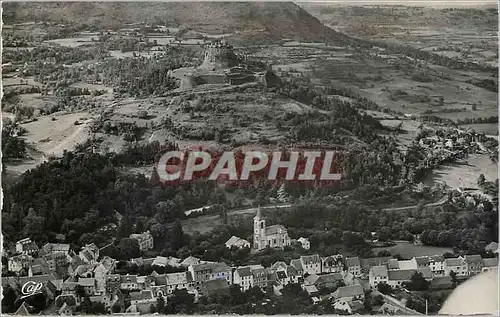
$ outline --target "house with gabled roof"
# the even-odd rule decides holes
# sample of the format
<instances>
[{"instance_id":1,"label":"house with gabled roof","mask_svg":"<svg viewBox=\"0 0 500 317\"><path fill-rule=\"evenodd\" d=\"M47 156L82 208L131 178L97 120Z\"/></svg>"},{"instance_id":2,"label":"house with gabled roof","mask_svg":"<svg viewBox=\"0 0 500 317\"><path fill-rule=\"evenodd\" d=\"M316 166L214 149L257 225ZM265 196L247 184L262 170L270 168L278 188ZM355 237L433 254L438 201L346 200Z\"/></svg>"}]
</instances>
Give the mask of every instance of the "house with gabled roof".
<instances>
[{"instance_id":1,"label":"house with gabled roof","mask_svg":"<svg viewBox=\"0 0 500 317\"><path fill-rule=\"evenodd\" d=\"M444 275L444 256L440 255L429 256L429 266L432 272L435 276L440 276Z\"/></svg>"},{"instance_id":2,"label":"house with gabled roof","mask_svg":"<svg viewBox=\"0 0 500 317\"><path fill-rule=\"evenodd\" d=\"M239 249L246 248L250 248L250 242L244 239L234 236L232 236L225 244L226 248L230 249L234 247Z\"/></svg>"},{"instance_id":3,"label":"house with gabled roof","mask_svg":"<svg viewBox=\"0 0 500 317\"><path fill-rule=\"evenodd\" d=\"M360 263L362 272L367 274L369 273L371 268L375 266L386 266L391 258L390 256L385 256L387 257L378 257L366 258L360 259Z\"/></svg>"},{"instance_id":4,"label":"house with gabled roof","mask_svg":"<svg viewBox=\"0 0 500 317\"><path fill-rule=\"evenodd\" d=\"M69 244L53 243L47 243L42 247L41 252L45 255L58 252L61 252L68 255L70 250L70 246Z\"/></svg>"},{"instance_id":5,"label":"house with gabled roof","mask_svg":"<svg viewBox=\"0 0 500 317\"><path fill-rule=\"evenodd\" d=\"M474 275L480 273L481 273L482 268L483 264L483 261L480 255L466 255L465 254L464 259L467 265L467 270L469 275Z\"/></svg>"},{"instance_id":6,"label":"house with gabled roof","mask_svg":"<svg viewBox=\"0 0 500 317\"><path fill-rule=\"evenodd\" d=\"M499 252L499 246L497 242L491 242L485 247L485 251L493 252L494 253L498 254Z\"/></svg>"},{"instance_id":7,"label":"house with gabled roof","mask_svg":"<svg viewBox=\"0 0 500 317\"><path fill-rule=\"evenodd\" d=\"M88 244L82 248L83 249L79 252L79 256L82 261L89 264L95 264L97 261L99 257L99 248L93 243L89 244Z\"/></svg>"},{"instance_id":8,"label":"house with gabled roof","mask_svg":"<svg viewBox=\"0 0 500 317\"><path fill-rule=\"evenodd\" d=\"M347 272L347 273L351 274L356 277L360 276L362 274L361 269L361 263L359 257L349 257L345 258L345 265Z\"/></svg>"},{"instance_id":9,"label":"house with gabled roof","mask_svg":"<svg viewBox=\"0 0 500 317\"><path fill-rule=\"evenodd\" d=\"M301 256L299 260L301 264L304 271L304 273L315 274L320 274L321 272L321 260L319 255L317 254L313 254L315 255Z\"/></svg>"},{"instance_id":10,"label":"house with gabled roof","mask_svg":"<svg viewBox=\"0 0 500 317\"><path fill-rule=\"evenodd\" d=\"M339 254L335 255L323 257L321 257L321 272L324 273L339 273L343 271L344 265L343 260L343 256Z\"/></svg>"},{"instance_id":11,"label":"house with gabled roof","mask_svg":"<svg viewBox=\"0 0 500 317\"><path fill-rule=\"evenodd\" d=\"M372 288L376 288L378 284L383 283L388 283L388 277L389 279L388 271L387 267L384 265L380 265L378 266L374 266L370 269L369 274L369 283Z\"/></svg>"},{"instance_id":12,"label":"house with gabled roof","mask_svg":"<svg viewBox=\"0 0 500 317\"><path fill-rule=\"evenodd\" d=\"M359 300L363 301L364 299L364 291L362 286L358 284L353 285L341 287L340 287L333 293L333 297L338 301L344 301L348 303L349 303L355 300Z\"/></svg>"},{"instance_id":13,"label":"house with gabled roof","mask_svg":"<svg viewBox=\"0 0 500 317\"><path fill-rule=\"evenodd\" d=\"M414 269L392 270L388 270L388 275L387 284L393 287L399 287L403 285L403 283L411 281L411 277L416 273L421 273L427 281L431 281L433 277L432 273L430 268L423 268L421 269Z\"/></svg>"},{"instance_id":14,"label":"house with gabled roof","mask_svg":"<svg viewBox=\"0 0 500 317\"><path fill-rule=\"evenodd\" d=\"M18 254L27 255L32 255L38 252L40 250L39 249L35 242L33 242L29 237L20 240L16 242L15 247L16 251Z\"/></svg>"},{"instance_id":15,"label":"house with gabled roof","mask_svg":"<svg viewBox=\"0 0 500 317\"><path fill-rule=\"evenodd\" d=\"M300 260L301 259L292 259L290 262L290 266L294 267L297 272L300 276L304 275L305 271L303 266Z\"/></svg>"},{"instance_id":16,"label":"house with gabled roof","mask_svg":"<svg viewBox=\"0 0 500 317\"><path fill-rule=\"evenodd\" d=\"M468 275L468 268L464 258L459 256L460 257L454 258L448 258L444 260L444 266L443 264L444 274L448 276L449 276L452 271L459 277L463 277Z\"/></svg>"},{"instance_id":17,"label":"house with gabled roof","mask_svg":"<svg viewBox=\"0 0 500 317\"><path fill-rule=\"evenodd\" d=\"M13 256L8 258L8 270L17 273L20 271L24 268L27 270L34 262L34 258L33 257L29 255L22 254L20 255Z\"/></svg>"},{"instance_id":18,"label":"house with gabled roof","mask_svg":"<svg viewBox=\"0 0 500 317\"><path fill-rule=\"evenodd\" d=\"M419 257L414 257L413 259L415 262L417 269L424 268L426 268L430 266L430 260L428 256L423 256Z\"/></svg>"},{"instance_id":19,"label":"house with gabled roof","mask_svg":"<svg viewBox=\"0 0 500 317\"><path fill-rule=\"evenodd\" d=\"M195 283L199 285L205 281L216 279L226 279L228 283L231 283L231 269L223 262L216 262L214 263L204 263L192 265L188 266L188 270L191 274Z\"/></svg>"},{"instance_id":20,"label":"house with gabled roof","mask_svg":"<svg viewBox=\"0 0 500 317\"><path fill-rule=\"evenodd\" d=\"M181 262L181 266L186 268L190 266L191 265L200 264L202 261L198 258L193 256L189 256Z\"/></svg>"}]
</instances>

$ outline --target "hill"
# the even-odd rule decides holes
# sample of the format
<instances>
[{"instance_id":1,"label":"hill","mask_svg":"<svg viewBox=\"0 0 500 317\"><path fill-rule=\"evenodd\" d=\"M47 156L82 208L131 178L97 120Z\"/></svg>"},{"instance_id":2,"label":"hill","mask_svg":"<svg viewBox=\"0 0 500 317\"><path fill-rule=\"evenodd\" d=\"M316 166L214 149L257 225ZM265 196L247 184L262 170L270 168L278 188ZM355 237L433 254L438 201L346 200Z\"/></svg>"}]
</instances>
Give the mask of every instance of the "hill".
<instances>
[{"instance_id":1,"label":"hill","mask_svg":"<svg viewBox=\"0 0 500 317\"><path fill-rule=\"evenodd\" d=\"M116 28L129 23L155 23L165 25L191 28L197 31L209 33L235 33L244 38L265 37L272 39L290 38L297 40L327 40L331 42L340 42L346 39L344 35L324 26L320 21L292 2L245 3L233 2L217 3L211 2L191 3L165 3L159 2L143 3L99 3L95 2L79 3L8 3L4 4L4 23L14 23L38 21L44 21L93 25L106 28Z\"/></svg>"}]
</instances>

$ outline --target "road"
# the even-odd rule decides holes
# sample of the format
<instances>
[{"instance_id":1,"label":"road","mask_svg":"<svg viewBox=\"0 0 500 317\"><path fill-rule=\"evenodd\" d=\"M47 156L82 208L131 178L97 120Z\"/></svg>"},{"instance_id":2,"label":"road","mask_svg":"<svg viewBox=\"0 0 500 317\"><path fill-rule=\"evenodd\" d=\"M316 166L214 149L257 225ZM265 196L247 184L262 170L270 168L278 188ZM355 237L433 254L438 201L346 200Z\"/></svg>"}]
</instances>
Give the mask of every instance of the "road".
<instances>
[{"instance_id":1,"label":"road","mask_svg":"<svg viewBox=\"0 0 500 317\"><path fill-rule=\"evenodd\" d=\"M394 306L398 308L404 312L410 315L425 315L419 312L414 310L413 310L407 307L400 301L393 297L386 295L383 294L374 289L373 290L372 294L376 296L377 295L381 295L384 299L385 302Z\"/></svg>"},{"instance_id":2,"label":"road","mask_svg":"<svg viewBox=\"0 0 500 317\"><path fill-rule=\"evenodd\" d=\"M435 202L426 204L425 207L435 207L439 206L443 204L447 201L448 197L448 195L445 195L437 201ZM404 210L417 208L418 205L413 205L411 206L399 207L389 208L385 208L381 210L385 211L400 211Z\"/></svg>"}]
</instances>

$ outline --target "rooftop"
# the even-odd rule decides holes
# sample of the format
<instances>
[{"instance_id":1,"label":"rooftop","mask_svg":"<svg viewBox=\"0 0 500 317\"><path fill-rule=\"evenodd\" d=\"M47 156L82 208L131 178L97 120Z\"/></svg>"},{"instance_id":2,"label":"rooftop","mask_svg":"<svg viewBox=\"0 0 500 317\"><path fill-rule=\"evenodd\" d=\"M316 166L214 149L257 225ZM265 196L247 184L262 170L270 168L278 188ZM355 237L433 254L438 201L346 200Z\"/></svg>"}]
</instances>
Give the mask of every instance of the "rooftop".
<instances>
[{"instance_id":1,"label":"rooftop","mask_svg":"<svg viewBox=\"0 0 500 317\"><path fill-rule=\"evenodd\" d=\"M339 287L335 293L335 297L338 298L347 297L351 297L359 295L364 295L364 291L362 286L358 284L354 284L356 285L345 286L343 287Z\"/></svg>"},{"instance_id":2,"label":"rooftop","mask_svg":"<svg viewBox=\"0 0 500 317\"><path fill-rule=\"evenodd\" d=\"M349 257L345 259L346 265L348 267L360 266L360 261L359 257Z\"/></svg>"}]
</instances>

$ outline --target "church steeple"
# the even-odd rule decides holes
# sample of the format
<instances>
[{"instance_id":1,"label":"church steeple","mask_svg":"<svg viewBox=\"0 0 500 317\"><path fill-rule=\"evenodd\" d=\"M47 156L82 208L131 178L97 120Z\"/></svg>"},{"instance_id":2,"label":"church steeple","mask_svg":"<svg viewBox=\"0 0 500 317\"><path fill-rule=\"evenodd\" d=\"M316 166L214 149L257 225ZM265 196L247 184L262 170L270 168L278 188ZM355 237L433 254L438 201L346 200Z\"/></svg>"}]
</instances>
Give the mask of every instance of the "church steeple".
<instances>
[{"instance_id":1,"label":"church steeple","mask_svg":"<svg viewBox=\"0 0 500 317\"><path fill-rule=\"evenodd\" d=\"M258 218L261 219L263 218L261 213L260 204L257 209L257 212L255 217L254 218L254 219Z\"/></svg>"},{"instance_id":2,"label":"church steeple","mask_svg":"<svg viewBox=\"0 0 500 317\"><path fill-rule=\"evenodd\" d=\"M254 248L258 250L265 248L266 244L266 231L265 218L262 216L260 206L258 206L256 214L254 218L254 234L253 236Z\"/></svg>"}]
</instances>

